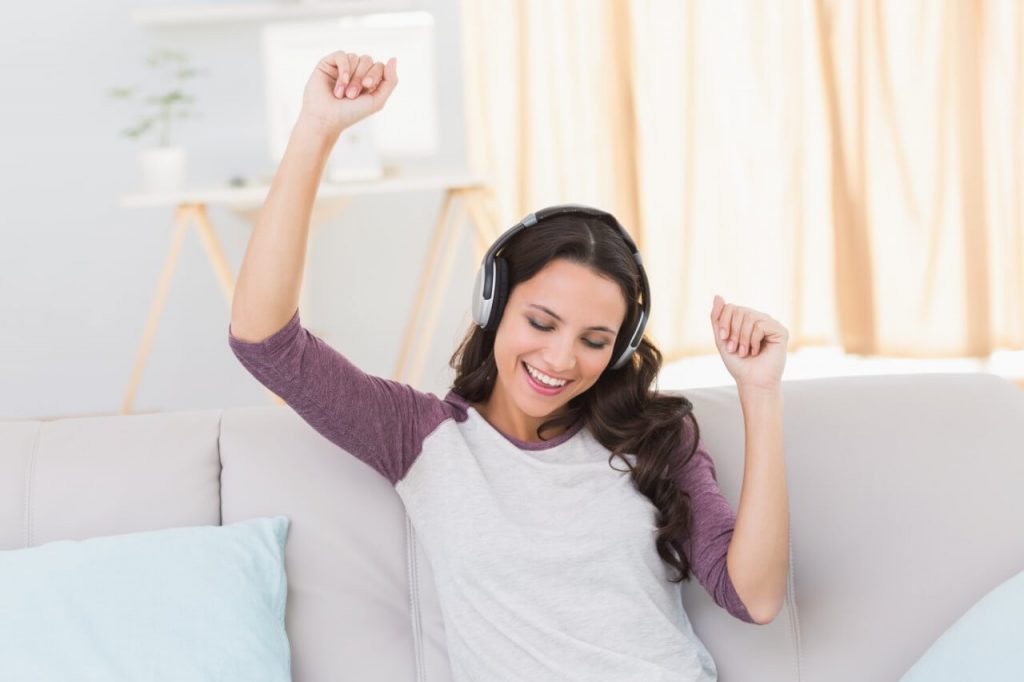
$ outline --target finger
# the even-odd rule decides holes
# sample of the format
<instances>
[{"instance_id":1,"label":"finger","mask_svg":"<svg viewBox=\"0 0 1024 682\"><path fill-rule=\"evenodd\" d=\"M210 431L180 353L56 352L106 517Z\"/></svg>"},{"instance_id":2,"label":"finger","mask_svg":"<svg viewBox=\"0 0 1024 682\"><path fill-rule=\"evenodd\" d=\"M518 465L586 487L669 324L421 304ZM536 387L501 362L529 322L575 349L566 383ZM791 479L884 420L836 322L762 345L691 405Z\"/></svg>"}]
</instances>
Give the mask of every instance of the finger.
<instances>
[{"instance_id":1,"label":"finger","mask_svg":"<svg viewBox=\"0 0 1024 682\"><path fill-rule=\"evenodd\" d=\"M748 312L744 317L741 327L738 345L738 351L741 357L745 357L753 349L751 337L756 320L754 314Z\"/></svg>"},{"instance_id":2,"label":"finger","mask_svg":"<svg viewBox=\"0 0 1024 682\"><path fill-rule=\"evenodd\" d=\"M728 340L728 348L729 352L735 352L739 344L742 324L745 316L746 311L742 308L737 307L730 318L730 334Z\"/></svg>"},{"instance_id":3,"label":"finger","mask_svg":"<svg viewBox=\"0 0 1024 682\"><path fill-rule=\"evenodd\" d=\"M763 320L758 320L754 325L751 337L751 347L752 349L751 356L758 356L761 349L761 345L765 335Z\"/></svg>"},{"instance_id":4,"label":"finger","mask_svg":"<svg viewBox=\"0 0 1024 682\"><path fill-rule=\"evenodd\" d=\"M724 300L720 296L716 294L713 299L713 306L711 312L711 320L713 324L717 322L718 315L720 314L722 306L724 305ZM717 336L717 329L715 329L715 333Z\"/></svg>"},{"instance_id":5,"label":"finger","mask_svg":"<svg viewBox=\"0 0 1024 682\"><path fill-rule=\"evenodd\" d=\"M358 96L362 89L361 82L373 64L373 60L367 55L359 56L357 65L350 78L349 84L345 94L350 98L354 98Z\"/></svg>"},{"instance_id":6,"label":"finger","mask_svg":"<svg viewBox=\"0 0 1024 682\"><path fill-rule=\"evenodd\" d=\"M720 315L718 320L717 341L723 345L727 345L729 336L731 332L731 319L735 307L731 304L725 304L720 311Z\"/></svg>"},{"instance_id":7,"label":"finger","mask_svg":"<svg viewBox=\"0 0 1024 682\"><path fill-rule=\"evenodd\" d=\"M337 51L326 57L322 60L322 64L327 67L327 72L335 79L334 90L335 97L344 97L345 86L349 80L351 72L353 68L352 55L343 51Z\"/></svg>"},{"instance_id":8,"label":"finger","mask_svg":"<svg viewBox=\"0 0 1024 682\"><path fill-rule=\"evenodd\" d=\"M317 68L334 81L334 88L336 95L338 90L339 75L342 69L343 59L344 52L334 52L323 57L317 64Z\"/></svg>"},{"instance_id":9,"label":"finger","mask_svg":"<svg viewBox=\"0 0 1024 682\"><path fill-rule=\"evenodd\" d=\"M377 89L373 92L374 102L375 106L379 109L386 101L398 82L397 67L397 59L393 57L387 63L384 69L383 78Z\"/></svg>"},{"instance_id":10,"label":"finger","mask_svg":"<svg viewBox=\"0 0 1024 682\"><path fill-rule=\"evenodd\" d=\"M368 72L362 79L361 84L366 91L372 93L376 88L378 86L383 74L384 66L382 63L378 62L373 64Z\"/></svg>"},{"instance_id":11,"label":"finger","mask_svg":"<svg viewBox=\"0 0 1024 682\"><path fill-rule=\"evenodd\" d=\"M346 53L347 65L342 75L343 81L343 85L346 86L351 82L352 76L358 65L359 55L355 53Z\"/></svg>"},{"instance_id":12,"label":"finger","mask_svg":"<svg viewBox=\"0 0 1024 682\"><path fill-rule=\"evenodd\" d=\"M323 68L327 72L333 74L336 79L339 69L339 60L343 53L339 52L334 52L322 58L318 64L318 66Z\"/></svg>"}]
</instances>

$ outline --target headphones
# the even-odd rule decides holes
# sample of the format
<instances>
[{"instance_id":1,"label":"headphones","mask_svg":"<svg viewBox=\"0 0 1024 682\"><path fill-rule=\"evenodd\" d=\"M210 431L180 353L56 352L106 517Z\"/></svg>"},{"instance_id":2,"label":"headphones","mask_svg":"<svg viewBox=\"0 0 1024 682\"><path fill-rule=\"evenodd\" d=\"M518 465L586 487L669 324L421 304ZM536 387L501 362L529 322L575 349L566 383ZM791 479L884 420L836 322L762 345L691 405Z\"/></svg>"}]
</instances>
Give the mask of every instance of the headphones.
<instances>
[{"instance_id":1,"label":"headphones","mask_svg":"<svg viewBox=\"0 0 1024 682\"><path fill-rule=\"evenodd\" d=\"M632 238L612 214L592 207L579 204L562 204L545 208L529 214L499 237L485 254L477 274L473 293L472 310L473 318L477 325L487 331L496 331L508 297L508 265L505 259L496 254L516 234L535 225L544 220L559 215L577 215L596 219L616 229L628 246L639 269L642 297L642 307L636 327L626 347L610 368L617 369L625 365L640 344L650 311L650 298L649 285L640 254Z\"/></svg>"}]
</instances>

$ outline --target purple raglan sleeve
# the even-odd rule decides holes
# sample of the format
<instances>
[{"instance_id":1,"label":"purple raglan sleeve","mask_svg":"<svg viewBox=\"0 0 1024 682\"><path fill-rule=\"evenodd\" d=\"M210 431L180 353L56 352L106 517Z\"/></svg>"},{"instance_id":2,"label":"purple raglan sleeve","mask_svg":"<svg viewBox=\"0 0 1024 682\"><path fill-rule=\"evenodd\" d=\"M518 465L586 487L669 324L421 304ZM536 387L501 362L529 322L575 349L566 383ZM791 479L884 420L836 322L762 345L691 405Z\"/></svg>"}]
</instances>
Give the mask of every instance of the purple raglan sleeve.
<instances>
[{"instance_id":1,"label":"purple raglan sleeve","mask_svg":"<svg viewBox=\"0 0 1024 682\"><path fill-rule=\"evenodd\" d=\"M448 405L434 395L420 392L405 384L367 374L322 340L303 327L297 310L284 327L262 341L248 342L237 339L228 327L229 345L241 364L261 383L282 399L309 424L330 441L366 463L395 484L404 476L420 452L424 438L451 414Z\"/></svg>"},{"instance_id":2,"label":"purple raglan sleeve","mask_svg":"<svg viewBox=\"0 0 1024 682\"><path fill-rule=\"evenodd\" d=\"M716 603L737 618L749 623L755 623L736 591L727 568L727 554L735 526L736 515L722 494L718 485L714 462L702 442L698 440L698 447L681 472L680 486L689 493L692 507L692 531L690 537L681 542L684 552L689 559L692 571ZM686 446L692 447L692 441Z\"/></svg>"}]
</instances>

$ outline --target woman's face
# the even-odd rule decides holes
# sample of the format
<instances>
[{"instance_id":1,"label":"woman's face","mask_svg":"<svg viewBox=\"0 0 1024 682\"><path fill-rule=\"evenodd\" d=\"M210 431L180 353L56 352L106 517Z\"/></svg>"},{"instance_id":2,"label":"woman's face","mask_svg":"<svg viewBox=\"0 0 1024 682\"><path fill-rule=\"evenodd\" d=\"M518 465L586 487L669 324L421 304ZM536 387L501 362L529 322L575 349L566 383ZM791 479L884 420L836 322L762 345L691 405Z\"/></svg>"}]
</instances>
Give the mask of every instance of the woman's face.
<instances>
[{"instance_id":1,"label":"woman's face","mask_svg":"<svg viewBox=\"0 0 1024 682\"><path fill-rule=\"evenodd\" d=\"M511 292L497 330L494 351L498 374L495 392L502 391L502 403L534 418L548 417L568 403L570 399L588 390L598 379L609 363L615 339L626 313L626 303L617 283L586 267L563 259L553 260L530 279L521 283ZM533 370L547 375L538 379L531 376Z\"/></svg>"}]
</instances>

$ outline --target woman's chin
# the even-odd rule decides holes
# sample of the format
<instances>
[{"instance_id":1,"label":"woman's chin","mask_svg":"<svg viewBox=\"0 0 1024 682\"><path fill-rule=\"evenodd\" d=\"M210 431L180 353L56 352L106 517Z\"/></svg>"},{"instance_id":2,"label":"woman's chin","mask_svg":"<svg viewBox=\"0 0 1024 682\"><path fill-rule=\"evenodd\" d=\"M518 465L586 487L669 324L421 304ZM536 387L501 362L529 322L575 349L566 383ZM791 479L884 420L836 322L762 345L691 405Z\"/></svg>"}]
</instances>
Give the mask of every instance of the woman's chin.
<instances>
[{"instance_id":1,"label":"woman's chin","mask_svg":"<svg viewBox=\"0 0 1024 682\"><path fill-rule=\"evenodd\" d=\"M563 411L567 404L570 396L565 396L559 395L557 400L531 394L524 396L517 397L516 403L520 410L525 414L531 417L538 418L549 418L555 414Z\"/></svg>"}]
</instances>

